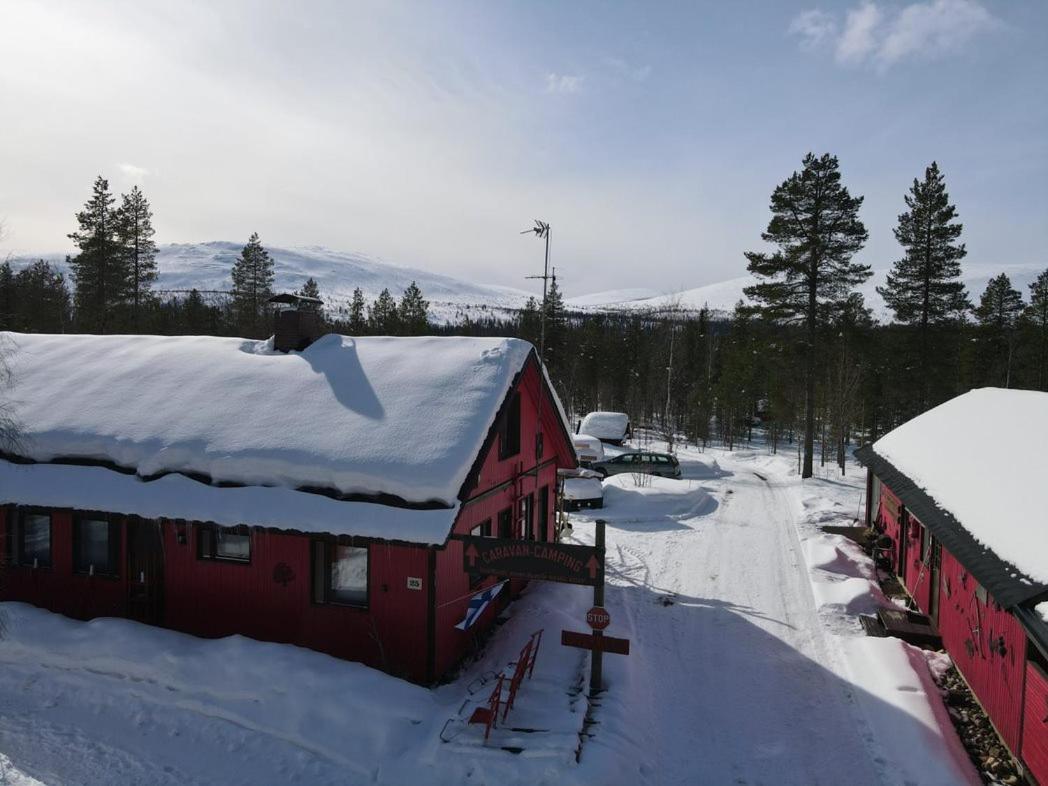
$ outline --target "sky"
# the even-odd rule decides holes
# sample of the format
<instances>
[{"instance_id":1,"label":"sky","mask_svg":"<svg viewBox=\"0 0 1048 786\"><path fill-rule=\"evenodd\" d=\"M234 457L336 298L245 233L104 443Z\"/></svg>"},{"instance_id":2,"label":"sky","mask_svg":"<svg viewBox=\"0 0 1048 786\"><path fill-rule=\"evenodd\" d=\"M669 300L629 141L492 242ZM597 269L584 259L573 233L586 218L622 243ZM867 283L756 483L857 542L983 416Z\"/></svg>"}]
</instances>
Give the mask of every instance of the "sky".
<instances>
[{"instance_id":1,"label":"sky","mask_svg":"<svg viewBox=\"0 0 1048 786\"><path fill-rule=\"evenodd\" d=\"M859 260L884 268L900 255L892 230L912 180L937 159L963 223L972 264L1048 264L1048 4L1037 0L962 0L806 2L378 2L68 2L5 0L0 36L0 255L62 251L98 173L119 192L139 184L153 205L158 243L245 239L254 231L273 246L319 245L486 283L530 287L523 277L542 271L541 240L520 233L537 217L551 223L551 261L568 296L627 286L666 292L744 275L746 250L761 249L771 190L798 168L806 152L836 154L849 191L866 196L861 214L871 237Z\"/></svg>"}]
</instances>

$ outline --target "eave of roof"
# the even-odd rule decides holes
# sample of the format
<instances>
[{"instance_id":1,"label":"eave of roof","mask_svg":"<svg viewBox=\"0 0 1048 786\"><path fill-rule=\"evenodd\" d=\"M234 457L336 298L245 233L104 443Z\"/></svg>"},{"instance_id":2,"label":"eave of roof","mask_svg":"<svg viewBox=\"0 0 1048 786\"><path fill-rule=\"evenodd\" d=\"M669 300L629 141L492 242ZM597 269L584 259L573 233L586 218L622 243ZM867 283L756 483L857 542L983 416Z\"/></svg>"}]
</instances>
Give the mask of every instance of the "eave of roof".
<instances>
[{"instance_id":1,"label":"eave of roof","mask_svg":"<svg viewBox=\"0 0 1048 786\"><path fill-rule=\"evenodd\" d=\"M1048 598L1048 584L1042 584L1021 573L1015 566L1001 559L992 550L976 540L952 514L945 510L926 492L890 462L875 451L871 444L854 451L855 459L873 471L875 475L897 495L906 507L980 583L1002 607L1009 609Z\"/></svg>"}]
</instances>

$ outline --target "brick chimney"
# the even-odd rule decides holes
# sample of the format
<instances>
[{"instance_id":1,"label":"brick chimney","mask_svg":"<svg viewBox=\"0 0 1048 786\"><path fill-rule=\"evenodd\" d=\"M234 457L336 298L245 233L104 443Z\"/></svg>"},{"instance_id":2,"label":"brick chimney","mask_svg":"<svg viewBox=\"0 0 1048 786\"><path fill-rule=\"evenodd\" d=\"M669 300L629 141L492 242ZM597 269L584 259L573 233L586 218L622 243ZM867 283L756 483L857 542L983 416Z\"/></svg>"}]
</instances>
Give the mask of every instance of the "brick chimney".
<instances>
[{"instance_id":1,"label":"brick chimney","mask_svg":"<svg viewBox=\"0 0 1048 786\"><path fill-rule=\"evenodd\" d=\"M321 312L322 300L295 294L281 294L270 298L268 302L276 307L274 330L274 349L285 352L303 350L325 333Z\"/></svg>"}]
</instances>

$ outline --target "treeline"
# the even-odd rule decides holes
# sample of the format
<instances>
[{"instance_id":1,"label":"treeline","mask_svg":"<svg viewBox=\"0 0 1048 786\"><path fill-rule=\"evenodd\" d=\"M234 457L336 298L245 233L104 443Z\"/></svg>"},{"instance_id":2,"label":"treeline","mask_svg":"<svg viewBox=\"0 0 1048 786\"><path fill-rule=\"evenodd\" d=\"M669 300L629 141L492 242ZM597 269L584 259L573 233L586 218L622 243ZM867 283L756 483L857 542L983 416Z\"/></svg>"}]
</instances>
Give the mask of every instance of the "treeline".
<instances>
[{"instance_id":1,"label":"treeline","mask_svg":"<svg viewBox=\"0 0 1048 786\"><path fill-rule=\"evenodd\" d=\"M895 319L878 325L857 289L872 273L853 259L869 237L859 215L862 201L843 185L836 157L808 155L801 168L772 191L771 218L761 237L767 249L745 254L756 283L745 291L752 305L739 304L730 315L670 307L653 313L569 313L555 279L543 303L532 299L516 315L463 318L454 324L431 324L425 296L413 282L397 299L388 289L370 302L358 287L349 303L324 309L331 330L348 334L420 335L425 333L521 336L538 346L545 317L545 359L555 386L573 418L595 409L627 411L634 423L657 429L669 440L718 441L732 447L762 428L775 451L786 445L800 447L803 474L811 475L815 462L843 464L847 444L876 437L921 412L973 387L994 386L1048 390L1048 269L1022 294L1002 272L976 298L960 281L963 227L935 162L910 186L894 232L901 250L880 293ZM155 250L148 202L135 188L118 206L100 177L72 235L80 252L69 260L72 283L43 261L16 272L0 265L0 328L27 331L138 331L166 334L194 333L264 337L272 333L268 299L273 293L273 262L256 233L232 265L228 292L155 293ZM319 299L323 294L311 278L299 293Z\"/></svg>"}]
</instances>

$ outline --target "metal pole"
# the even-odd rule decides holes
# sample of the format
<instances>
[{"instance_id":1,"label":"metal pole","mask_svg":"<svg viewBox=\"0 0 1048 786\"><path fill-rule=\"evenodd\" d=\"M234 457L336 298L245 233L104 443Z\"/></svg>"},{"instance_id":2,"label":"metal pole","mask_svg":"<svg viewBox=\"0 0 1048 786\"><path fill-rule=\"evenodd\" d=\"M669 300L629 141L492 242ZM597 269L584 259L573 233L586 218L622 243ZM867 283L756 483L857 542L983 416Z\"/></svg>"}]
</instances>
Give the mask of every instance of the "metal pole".
<instances>
[{"instance_id":1,"label":"metal pole","mask_svg":"<svg viewBox=\"0 0 1048 786\"><path fill-rule=\"evenodd\" d=\"M590 697L594 697L600 692L602 685L603 631L593 630L593 645L591 656ZM598 580L594 588L594 606L603 608L604 600L604 580L605 520L599 518L596 522L595 537L595 545L600 563Z\"/></svg>"},{"instance_id":2,"label":"metal pole","mask_svg":"<svg viewBox=\"0 0 1048 786\"><path fill-rule=\"evenodd\" d=\"M540 361L545 364L544 342L545 338L547 307L547 288L549 272L549 260L550 228L547 224L545 234L545 253L543 283L543 295L541 308L540 333Z\"/></svg>"}]
</instances>

